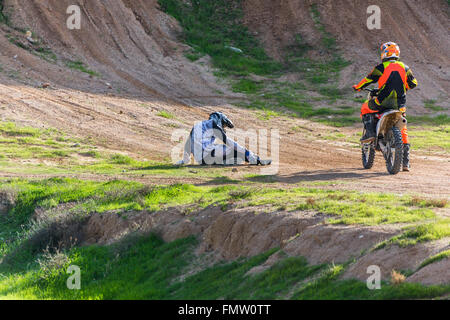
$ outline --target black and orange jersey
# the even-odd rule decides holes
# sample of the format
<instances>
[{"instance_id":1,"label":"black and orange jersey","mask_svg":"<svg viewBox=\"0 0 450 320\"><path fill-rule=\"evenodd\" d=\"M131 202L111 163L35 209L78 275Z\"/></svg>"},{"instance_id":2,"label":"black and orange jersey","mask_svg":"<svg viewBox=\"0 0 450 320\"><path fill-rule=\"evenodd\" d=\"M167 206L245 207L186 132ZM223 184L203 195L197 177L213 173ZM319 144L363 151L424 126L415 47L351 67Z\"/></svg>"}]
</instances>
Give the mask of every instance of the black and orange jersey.
<instances>
[{"instance_id":1,"label":"black and orange jersey","mask_svg":"<svg viewBox=\"0 0 450 320\"><path fill-rule=\"evenodd\" d=\"M355 86L355 89L360 90L373 83L378 82L379 88L379 95L374 101L384 109L405 107L406 102L406 91L415 88L418 84L410 68L402 62L398 60L388 60L376 66L370 74L362 80L359 84Z\"/></svg>"}]
</instances>

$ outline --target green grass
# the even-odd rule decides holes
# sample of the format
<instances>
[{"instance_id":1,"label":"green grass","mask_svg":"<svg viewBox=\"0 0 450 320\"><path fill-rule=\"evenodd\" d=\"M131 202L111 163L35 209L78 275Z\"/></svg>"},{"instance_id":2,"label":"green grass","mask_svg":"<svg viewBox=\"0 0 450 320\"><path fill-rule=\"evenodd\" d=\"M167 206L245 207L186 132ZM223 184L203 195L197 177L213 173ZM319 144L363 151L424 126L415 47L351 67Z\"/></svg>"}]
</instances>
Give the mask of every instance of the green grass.
<instances>
[{"instance_id":1,"label":"green grass","mask_svg":"<svg viewBox=\"0 0 450 320\"><path fill-rule=\"evenodd\" d=\"M450 258L450 250L445 250L429 258L422 262L419 268L420 269L426 266L439 261Z\"/></svg>"},{"instance_id":2,"label":"green grass","mask_svg":"<svg viewBox=\"0 0 450 320\"><path fill-rule=\"evenodd\" d=\"M251 93L253 94L259 92L263 88L263 84L260 82L249 79L241 79L233 84L232 87L233 91L237 92L241 92L250 94Z\"/></svg>"},{"instance_id":3,"label":"green grass","mask_svg":"<svg viewBox=\"0 0 450 320\"><path fill-rule=\"evenodd\" d=\"M39 47L33 51L34 54L51 63L55 63L57 61L57 57L56 55L50 48L46 47Z\"/></svg>"},{"instance_id":4,"label":"green grass","mask_svg":"<svg viewBox=\"0 0 450 320\"><path fill-rule=\"evenodd\" d=\"M55 53L48 47L43 45L41 39L37 39L36 42L32 45L28 43L24 36L19 37L9 34L5 35L9 41L9 42L45 60L50 63L54 63L57 62L57 57ZM2 20L8 24L8 19L5 20L4 16L0 15L0 24ZM19 32L23 33L27 32L25 30L21 30L17 28L11 27ZM35 40L36 38L34 35L33 37Z\"/></svg>"},{"instance_id":5,"label":"green grass","mask_svg":"<svg viewBox=\"0 0 450 320\"><path fill-rule=\"evenodd\" d=\"M241 1L239 0L230 1L220 0L214 1L200 0L184 2L177 0L158 0L163 11L175 17L180 23L183 28L183 40L195 50L201 53L210 55L214 66L220 69L227 74L231 74L241 76L245 76L251 73L262 75L269 75L281 69L280 64L269 58L261 48L256 40L250 34L247 28L238 22L242 18L243 13L240 7ZM240 48L243 52L243 54L229 50L230 46Z\"/></svg>"},{"instance_id":6,"label":"green grass","mask_svg":"<svg viewBox=\"0 0 450 320\"><path fill-rule=\"evenodd\" d=\"M402 299L438 297L450 292L450 286L437 286L427 287L415 284L403 284L396 287L384 282L381 290L368 290L365 283L354 280L338 281L337 276L344 270L343 266L308 265L302 257L285 258L261 273L251 276L246 273L254 267L262 264L277 248L256 256L231 262L222 262L209 267L200 264L198 272L186 277L182 281L182 276L196 260L194 251L198 241L192 237L165 243L153 234L148 236L133 236L111 246L92 246L75 248L58 254L65 256L61 263L54 263L55 255L46 256L38 255L40 263L36 262L38 257L30 257L26 269L20 272L11 271L0 264L0 297L6 299L159 299L283 299L287 298L302 299ZM78 265L81 271L81 290L67 290L66 283L68 276L66 272L69 265ZM314 275L316 280L310 280Z\"/></svg>"},{"instance_id":7,"label":"green grass","mask_svg":"<svg viewBox=\"0 0 450 320\"><path fill-rule=\"evenodd\" d=\"M437 221L417 225L412 227L407 227L405 232L388 240L384 241L377 246L377 249L382 248L389 245L397 245L401 247L413 246L420 243L439 240L450 236L450 219L446 218L443 218L435 220Z\"/></svg>"},{"instance_id":8,"label":"green grass","mask_svg":"<svg viewBox=\"0 0 450 320\"><path fill-rule=\"evenodd\" d=\"M104 247L95 246L76 248L64 253L67 257L67 263L44 273L37 263L29 261L31 267L19 274L6 271L0 281L0 297L8 299L98 299L160 299L167 298L170 281L174 276L178 275L188 262L187 255L192 254L192 246L197 243L194 238L183 239L166 244L153 235L128 240L114 246ZM82 274L82 290L68 290L66 286L67 275L65 271L69 265L76 265L80 267Z\"/></svg>"},{"instance_id":9,"label":"green grass","mask_svg":"<svg viewBox=\"0 0 450 320\"><path fill-rule=\"evenodd\" d=\"M306 188L296 188L285 190L270 188L260 188L248 186L239 186L233 183L217 187L196 186L179 184L168 186L146 186L138 182L114 180L109 182L86 181L64 178L54 178L42 180L30 181L18 179L3 180L1 190L14 194L17 198L15 206L8 214L0 216L0 238L4 240L0 245L0 253L6 254L21 244L30 233L36 231L31 216L38 206L47 210L64 203L73 203L72 209L67 209L63 212L81 217L93 212L125 212L131 210L140 210L157 211L171 207L180 207L187 213L212 205L226 208L233 205L238 207L263 206L269 211L286 210L284 211L311 210L330 215L326 220L328 223L373 225L391 223L422 222L437 217L432 209L413 206L410 197L385 194L375 194L345 191L337 191ZM439 239L449 234L448 220L445 224L440 222L431 226L425 225L416 228L425 228L416 241L425 241ZM409 242L412 235L411 231L406 236ZM267 209L268 205L273 209Z\"/></svg>"},{"instance_id":10,"label":"green grass","mask_svg":"<svg viewBox=\"0 0 450 320\"><path fill-rule=\"evenodd\" d=\"M100 76L100 74L87 68L83 62L82 61L78 61L66 60L64 62L67 67L74 70L77 70L90 75L93 76Z\"/></svg>"},{"instance_id":11,"label":"green grass","mask_svg":"<svg viewBox=\"0 0 450 320\"><path fill-rule=\"evenodd\" d=\"M409 120L411 124L408 129L408 131L412 146L415 149L423 150L431 152L450 152L450 141L449 137L450 129L450 125L438 125L432 126L428 125L422 126L417 126L413 121Z\"/></svg>"},{"instance_id":12,"label":"green grass","mask_svg":"<svg viewBox=\"0 0 450 320\"><path fill-rule=\"evenodd\" d=\"M433 111L442 111L446 110L446 109L440 106L436 105L437 100L433 99L428 99L423 101L424 103L425 108L429 109Z\"/></svg>"},{"instance_id":13,"label":"green grass","mask_svg":"<svg viewBox=\"0 0 450 320\"><path fill-rule=\"evenodd\" d=\"M191 61L194 62L201 58L205 55L204 53L193 50L189 50L188 52L185 52L185 57Z\"/></svg>"},{"instance_id":14,"label":"green grass","mask_svg":"<svg viewBox=\"0 0 450 320\"><path fill-rule=\"evenodd\" d=\"M3 0L1 0L0 3L0 23L7 23L8 20L6 16L5 16L3 12L4 6Z\"/></svg>"},{"instance_id":15,"label":"green grass","mask_svg":"<svg viewBox=\"0 0 450 320\"><path fill-rule=\"evenodd\" d=\"M345 269L342 265L331 266L325 270L320 278L307 284L302 288L293 294L293 298L301 300L338 300L342 299L351 300L364 300L368 299L373 300L423 299L429 299L443 296L450 290L450 286L434 286L426 287L422 285L414 283L403 283L396 285L385 282L381 282L381 289L377 290L368 290L366 283L356 280L338 280L338 277L342 274Z\"/></svg>"},{"instance_id":16,"label":"green grass","mask_svg":"<svg viewBox=\"0 0 450 320\"><path fill-rule=\"evenodd\" d=\"M215 167L203 168L198 173L193 173L191 168L187 167L180 168L169 163L137 160L125 154L117 154L102 150L98 150L89 139L82 139L71 137L58 130L51 128L45 129L19 125L15 123L6 121L0 121L0 167L3 172L26 174L50 174L61 175L87 173L107 175L115 175L125 173L136 176L141 175L159 175L173 177L202 177L215 178L222 177L227 168Z\"/></svg>"},{"instance_id":17,"label":"green grass","mask_svg":"<svg viewBox=\"0 0 450 320\"><path fill-rule=\"evenodd\" d=\"M410 197L385 194L365 194L357 192L325 190L309 188L278 189L231 185L215 187L184 185L158 186L146 186L138 182L120 181L101 182L54 178L34 181L11 179L2 181L2 190L16 196L15 206L5 215L0 215L0 296L4 298L52 299L259 299L294 298L298 299L351 298L371 299L376 298L426 298L439 296L449 291L448 287L427 287L405 284L399 287L384 284L382 291L369 291L362 282L338 280L337 276L346 266L308 265L303 258L284 258L273 266L259 274L250 277L247 272L254 267L262 264L276 249L254 257L210 266L202 265L202 257L196 258L193 253L198 242L192 238L178 240L172 243L165 243L153 235L147 236L133 235L114 245L81 247L48 253L35 241L30 241L39 231L49 227L46 223L37 224L30 219L36 208L52 209L53 214L80 219L93 212L119 212L125 217L128 210L142 210L157 211L171 207L185 208L185 214L210 205L220 206L224 209L230 205L239 207L269 205L275 210L316 210L330 215L327 221L331 223L355 223L369 225L383 223L410 222L426 222L409 233L407 237L415 237L421 241L433 240L448 236L448 221L440 226L430 226L428 220L436 217L429 205L424 206ZM64 283L68 276L65 271L70 264L80 265L82 272L82 291L68 291ZM181 276L193 265L200 264L198 272L186 278ZM72 202L71 208L58 211L58 205ZM112 157L120 163L128 158Z\"/></svg>"},{"instance_id":18,"label":"green grass","mask_svg":"<svg viewBox=\"0 0 450 320\"><path fill-rule=\"evenodd\" d=\"M157 112L157 116L158 116L168 119L174 119L175 117L174 115L164 110Z\"/></svg>"},{"instance_id":19,"label":"green grass","mask_svg":"<svg viewBox=\"0 0 450 320\"><path fill-rule=\"evenodd\" d=\"M350 64L339 55L335 41L320 22L320 16L316 7L312 6L311 12L316 22L316 27L321 36L321 42L317 48L313 48L300 34L296 34L295 41L286 50L286 55L281 63L267 56L258 40L252 36L242 22L242 0L227 1L223 0L215 1L200 0L192 1L170 0L159 0L162 9L179 21L184 30L182 38L192 48L185 56L194 61L204 54L208 54L211 58L214 66L219 70L214 74L229 80L233 91L246 94L251 102L240 105L252 109L271 110L275 113L267 117L282 115L296 116L324 122L331 125L340 126L350 125L360 119L351 117L355 112L349 109L344 111L329 106L350 92L335 87L340 71ZM282 74L298 72L305 81L294 83L277 80ZM320 100L327 102L325 107L314 107L308 91L318 91L321 95ZM327 55L312 59L305 55L311 50L325 51ZM252 74L266 77L256 81L252 78ZM230 47L241 49L243 53L233 51Z\"/></svg>"},{"instance_id":20,"label":"green grass","mask_svg":"<svg viewBox=\"0 0 450 320\"><path fill-rule=\"evenodd\" d=\"M173 286L171 290L175 299L237 299L244 300L257 299L259 300L280 298L288 293L292 286L314 274L323 267L321 266L309 266L304 258L298 257L286 258L276 264L268 270L253 276L245 275L250 269L263 263L274 250L267 251L267 253L248 259L211 267Z\"/></svg>"},{"instance_id":21,"label":"green grass","mask_svg":"<svg viewBox=\"0 0 450 320\"><path fill-rule=\"evenodd\" d=\"M411 203L411 197L390 194L362 193L354 191L335 191L301 187L284 190L273 188L261 188L249 186L240 186L233 184L215 187L197 186L186 184L178 184L167 186L157 186L149 187L137 182L115 180L110 182L100 182L53 178L44 180L30 181L18 179L3 180L1 189L14 190L18 195L16 206L6 217L17 226L25 224L36 207L41 206L47 209L49 203L54 207L61 203L72 202L78 203L78 208L82 208L84 213L95 212L102 212L114 210L145 210L157 211L168 207L183 206L193 206L197 208L203 208L210 205L234 204L239 207L269 205L276 210L282 207L285 211L306 210L314 210L330 215L328 223L360 224L369 225L425 221L436 217L432 209L418 207ZM444 231L448 233L448 220L446 225L442 225Z\"/></svg>"},{"instance_id":22,"label":"green grass","mask_svg":"<svg viewBox=\"0 0 450 320\"><path fill-rule=\"evenodd\" d=\"M12 122L0 121L0 153L4 159L33 159L71 157L69 156L85 151L87 147L80 139L70 138L61 132L51 128L45 129L41 129L25 126L19 126Z\"/></svg>"},{"instance_id":23,"label":"green grass","mask_svg":"<svg viewBox=\"0 0 450 320\"><path fill-rule=\"evenodd\" d=\"M445 114L440 114L442 115L432 116L407 116L408 122L409 124L414 125L418 125L422 126L427 125L435 126L450 125L450 118L449 116Z\"/></svg>"}]
</instances>

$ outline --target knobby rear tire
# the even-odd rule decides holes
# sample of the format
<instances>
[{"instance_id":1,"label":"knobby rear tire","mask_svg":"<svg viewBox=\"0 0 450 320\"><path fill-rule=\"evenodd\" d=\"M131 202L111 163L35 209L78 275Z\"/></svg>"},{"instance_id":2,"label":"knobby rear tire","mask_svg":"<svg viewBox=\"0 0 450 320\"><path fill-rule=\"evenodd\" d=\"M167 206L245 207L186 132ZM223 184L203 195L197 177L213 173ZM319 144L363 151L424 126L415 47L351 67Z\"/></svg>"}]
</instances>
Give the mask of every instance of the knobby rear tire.
<instances>
[{"instance_id":1,"label":"knobby rear tire","mask_svg":"<svg viewBox=\"0 0 450 320\"><path fill-rule=\"evenodd\" d=\"M386 163L387 171L391 174L396 174L401 170L403 159L403 144L401 131L396 127L395 126L390 129L393 136L394 144L393 149L391 152L395 150L395 153L394 158L392 162L390 161L391 159L386 158ZM391 158L392 158L392 153L390 157Z\"/></svg>"}]
</instances>

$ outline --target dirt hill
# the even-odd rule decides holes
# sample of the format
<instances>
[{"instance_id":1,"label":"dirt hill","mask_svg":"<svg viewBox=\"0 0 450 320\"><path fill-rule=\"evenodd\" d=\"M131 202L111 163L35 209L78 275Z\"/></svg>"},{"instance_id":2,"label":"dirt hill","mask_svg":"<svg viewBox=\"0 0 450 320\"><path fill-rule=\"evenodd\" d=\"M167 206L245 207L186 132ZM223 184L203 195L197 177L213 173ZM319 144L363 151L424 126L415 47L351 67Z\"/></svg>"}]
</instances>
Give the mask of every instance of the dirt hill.
<instances>
[{"instance_id":1,"label":"dirt hill","mask_svg":"<svg viewBox=\"0 0 450 320\"><path fill-rule=\"evenodd\" d=\"M69 30L66 25L67 18L66 9L73 1L52 1L5 0L4 11L10 18L11 24L19 28L32 31L56 53L64 58L83 61L93 69L103 75L103 83L62 74L57 65L39 63L22 53L20 59L24 66L37 73L29 78L46 80L62 85L84 90L105 91L104 81L125 92L149 94L155 98L171 99L188 103L194 101L211 102L207 97L215 96L217 91L224 89L208 71L208 67L188 62L182 52L189 49L176 39L181 30L173 18L158 10L157 0L145 1L109 1L79 2L82 13L82 30ZM423 99L437 98L447 104L450 79L450 57L448 5L444 0L420 1L376 1L372 3L379 6L382 11L381 30L367 30L366 1L307 1L303 0L267 1L245 0L243 4L246 13L245 20L250 29L258 35L270 55L281 60L287 46L292 43L295 35L300 34L309 44L314 45L320 38L320 34L314 24L310 11L311 4L316 4L326 29L333 34L345 57L353 63L344 70L340 86L349 86L371 70L374 65L379 62L378 51L380 44L386 41L395 41L401 46L403 59L414 70L421 86L410 95L414 107L420 108ZM2 40L2 52L10 57L14 50Z\"/></svg>"},{"instance_id":2,"label":"dirt hill","mask_svg":"<svg viewBox=\"0 0 450 320\"><path fill-rule=\"evenodd\" d=\"M327 31L336 38L345 58L354 63L343 71L340 87L350 86L368 73L380 61L378 52L381 44L392 40L400 45L402 58L413 70L420 84L416 91L409 95L411 108L422 110L423 99L439 98L448 104L448 93L450 89L450 50L449 35L450 25L448 4L442 0L418 1L396 0L379 0L370 2L370 5L378 5L381 9L381 30L368 30L366 23L369 16L366 12L368 5L367 1L358 0L338 1L316 1L294 0L275 1L267 0L245 0L246 23L261 40L269 54L280 60L284 54L283 49L293 43L296 35L300 34L312 47L321 39L309 9L315 3Z\"/></svg>"},{"instance_id":3,"label":"dirt hill","mask_svg":"<svg viewBox=\"0 0 450 320\"><path fill-rule=\"evenodd\" d=\"M207 68L190 62L184 57L183 52L187 47L176 40L181 30L176 20L160 11L156 0L146 1L113 0L103 1L83 1L55 0L47 1L5 0L3 13L9 17L10 24L19 29L30 30L43 42L43 47L48 47L60 58L57 63L46 63L35 58L22 50L18 50L3 37L1 43L3 58L11 58L17 53L19 62L18 71L29 71L31 80L49 82L53 84L89 92L100 93L108 92L108 87L105 83L111 84L115 91L134 94L138 93L156 99L174 102L181 101L188 104L197 96L214 96L214 90L222 89ZM82 62L101 75L100 79L90 79L86 73L83 78L78 74L71 74L60 60L82 61ZM66 12L68 5L78 4L82 13L80 30L71 30L67 28L66 22L69 16ZM12 59L2 61L17 66Z\"/></svg>"}]
</instances>

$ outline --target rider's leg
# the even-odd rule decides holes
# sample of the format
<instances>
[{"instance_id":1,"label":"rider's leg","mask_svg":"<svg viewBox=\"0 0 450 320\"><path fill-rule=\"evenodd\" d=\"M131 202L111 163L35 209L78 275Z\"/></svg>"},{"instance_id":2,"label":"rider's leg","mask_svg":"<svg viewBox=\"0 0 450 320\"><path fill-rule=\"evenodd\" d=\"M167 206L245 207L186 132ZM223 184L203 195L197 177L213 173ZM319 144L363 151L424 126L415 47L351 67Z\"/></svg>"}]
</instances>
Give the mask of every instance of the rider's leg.
<instances>
[{"instance_id":1,"label":"rider's leg","mask_svg":"<svg viewBox=\"0 0 450 320\"><path fill-rule=\"evenodd\" d=\"M212 151L204 157L204 162L207 164L226 164L230 165L235 164L242 164L244 161L251 164L260 165L270 165L272 160L264 160L260 159L257 155L236 143L232 147L225 145L216 145Z\"/></svg>"},{"instance_id":2,"label":"rider's leg","mask_svg":"<svg viewBox=\"0 0 450 320\"><path fill-rule=\"evenodd\" d=\"M268 159L262 160L264 159L260 159L260 157L247 149L243 148L243 147L236 143L235 144L235 148L234 152L238 154L239 155L244 155L245 162L252 164L259 165L263 165L263 166L271 164L272 160Z\"/></svg>"},{"instance_id":3,"label":"rider's leg","mask_svg":"<svg viewBox=\"0 0 450 320\"><path fill-rule=\"evenodd\" d=\"M220 144L215 145L212 151L204 156L204 161L207 164L226 164L230 165L237 164L241 164L245 161L256 165L259 158L254 154L250 151L240 146L239 144L235 143L234 148L226 145Z\"/></svg>"},{"instance_id":4,"label":"rider's leg","mask_svg":"<svg viewBox=\"0 0 450 320\"><path fill-rule=\"evenodd\" d=\"M403 171L410 171L410 145L408 136L407 127L406 126L402 129L401 134L402 132L403 148Z\"/></svg>"},{"instance_id":5,"label":"rider's leg","mask_svg":"<svg viewBox=\"0 0 450 320\"><path fill-rule=\"evenodd\" d=\"M361 142L366 143L372 142L376 137L376 124L374 114L378 112L377 110L373 110L369 108L369 101L367 101L362 105L361 112L361 116L365 129L365 133L363 137L361 138Z\"/></svg>"}]
</instances>

